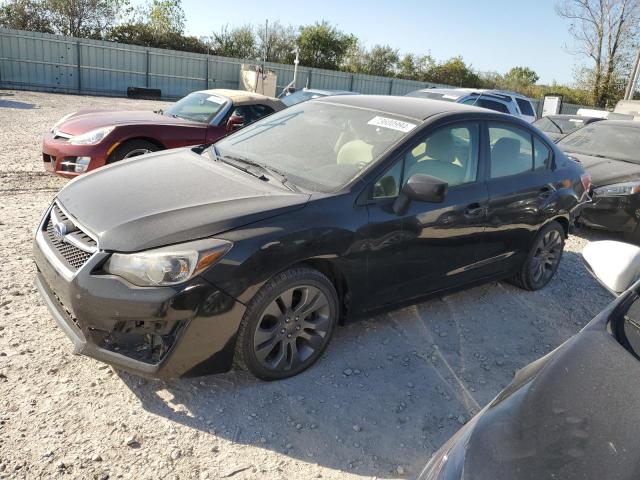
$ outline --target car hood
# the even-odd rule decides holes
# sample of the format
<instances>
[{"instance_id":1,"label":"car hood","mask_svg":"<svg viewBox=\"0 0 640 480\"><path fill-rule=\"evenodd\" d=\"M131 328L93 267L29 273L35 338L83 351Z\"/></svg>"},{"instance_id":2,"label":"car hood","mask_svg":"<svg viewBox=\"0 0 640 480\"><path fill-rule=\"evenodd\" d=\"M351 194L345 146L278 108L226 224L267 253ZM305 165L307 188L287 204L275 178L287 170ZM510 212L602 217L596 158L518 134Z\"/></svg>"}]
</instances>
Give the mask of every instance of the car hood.
<instances>
[{"instance_id":1,"label":"car hood","mask_svg":"<svg viewBox=\"0 0 640 480\"><path fill-rule=\"evenodd\" d=\"M141 125L147 124L156 126L161 125L169 126L174 125L185 125L202 128L206 128L205 124L189 121L184 119L155 113L151 111L114 111L92 110L82 110L77 112L59 125L56 127L60 131L72 135L78 135L99 128L108 126Z\"/></svg>"},{"instance_id":2,"label":"car hood","mask_svg":"<svg viewBox=\"0 0 640 480\"><path fill-rule=\"evenodd\" d=\"M432 467L433 460L420 478L424 480L492 480L499 479L522 480L538 480L544 478L595 480L605 479L628 480L640 478L640 437L637 433L636 414L640 406L640 363L609 334L602 323L595 328L586 328L550 354L518 372L513 383L471 421L466 432L462 429L453 443L448 445L448 456L444 457L444 448L438 452L440 460L437 474Z\"/></svg>"},{"instance_id":3,"label":"car hood","mask_svg":"<svg viewBox=\"0 0 640 480\"><path fill-rule=\"evenodd\" d=\"M585 169L591 176L592 182L595 187L640 179L640 164L631 163L619 160L603 158L569 152L566 154L579 160Z\"/></svg>"},{"instance_id":4,"label":"car hood","mask_svg":"<svg viewBox=\"0 0 640 480\"><path fill-rule=\"evenodd\" d=\"M80 225L97 237L99 248L110 251L131 252L208 237L245 225L303 207L309 198L307 194L291 192L276 184L261 180L235 168L200 155L187 148L160 152L119 162L74 179L58 193L57 199Z\"/></svg>"}]
</instances>

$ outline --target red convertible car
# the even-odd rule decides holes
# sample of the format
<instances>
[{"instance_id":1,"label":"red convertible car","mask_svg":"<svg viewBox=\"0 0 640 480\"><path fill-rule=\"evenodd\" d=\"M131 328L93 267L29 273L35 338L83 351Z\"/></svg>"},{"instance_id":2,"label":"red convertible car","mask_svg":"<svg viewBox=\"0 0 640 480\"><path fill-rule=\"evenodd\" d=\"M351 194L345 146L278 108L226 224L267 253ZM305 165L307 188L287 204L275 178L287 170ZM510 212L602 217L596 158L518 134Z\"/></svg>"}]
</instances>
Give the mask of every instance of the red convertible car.
<instances>
[{"instance_id":1,"label":"red convertible car","mask_svg":"<svg viewBox=\"0 0 640 480\"><path fill-rule=\"evenodd\" d=\"M214 142L227 134L271 113L284 109L285 105L277 99L245 91L216 89L194 92L183 98L164 111L116 111L82 110L63 117L43 138L43 160L46 171L70 178L113 162L159 150Z\"/></svg>"}]
</instances>

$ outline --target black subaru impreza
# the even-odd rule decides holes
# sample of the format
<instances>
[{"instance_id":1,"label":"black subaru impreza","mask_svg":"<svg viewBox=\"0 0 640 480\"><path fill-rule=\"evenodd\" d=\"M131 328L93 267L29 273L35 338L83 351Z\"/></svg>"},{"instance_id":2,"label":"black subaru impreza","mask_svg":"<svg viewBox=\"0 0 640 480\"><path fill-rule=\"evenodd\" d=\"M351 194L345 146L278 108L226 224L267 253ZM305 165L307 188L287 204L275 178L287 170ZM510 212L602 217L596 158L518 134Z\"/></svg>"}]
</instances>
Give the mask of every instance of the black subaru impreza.
<instances>
[{"instance_id":1,"label":"black subaru impreza","mask_svg":"<svg viewBox=\"0 0 640 480\"><path fill-rule=\"evenodd\" d=\"M565 240L586 197L590 180L579 164L567 158L535 128L517 118L470 106L416 98L360 95L320 98L280 111L212 145L158 152L104 168L70 182L57 196L37 229L34 252L37 266L37 285L54 318L74 343L76 351L137 374L161 377L191 376L226 371L235 364L266 380L285 378L305 370L318 359L341 321L437 293L498 279L510 279L525 289L536 290L547 284L558 268Z\"/></svg>"}]
</instances>

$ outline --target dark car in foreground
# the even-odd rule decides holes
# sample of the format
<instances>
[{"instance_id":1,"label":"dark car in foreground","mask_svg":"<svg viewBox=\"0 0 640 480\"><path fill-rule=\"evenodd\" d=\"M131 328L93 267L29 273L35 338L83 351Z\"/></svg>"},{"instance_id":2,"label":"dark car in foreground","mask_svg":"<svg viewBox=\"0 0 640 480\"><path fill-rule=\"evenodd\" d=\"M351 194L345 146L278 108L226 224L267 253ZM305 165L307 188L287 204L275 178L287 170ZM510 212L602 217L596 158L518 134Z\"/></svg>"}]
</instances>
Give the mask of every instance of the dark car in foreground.
<instances>
[{"instance_id":1,"label":"dark car in foreground","mask_svg":"<svg viewBox=\"0 0 640 480\"><path fill-rule=\"evenodd\" d=\"M640 122L624 120L604 120L586 126L569 135L557 143L558 147L571 157L578 159L591 176L593 184L593 201L584 208L579 221L589 227L624 233L626 240L636 243L640 241Z\"/></svg>"},{"instance_id":2,"label":"dark car in foreground","mask_svg":"<svg viewBox=\"0 0 640 480\"><path fill-rule=\"evenodd\" d=\"M619 480L635 480L640 478L640 437L637 432L637 408L640 402L640 281L625 291L640 273L640 248L619 242L604 241L588 244L583 254L588 269L608 288L621 295L576 335L550 353L518 371L513 380L504 390L434 454L420 476L420 480L538 480L542 479Z\"/></svg>"},{"instance_id":3,"label":"dark car in foreground","mask_svg":"<svg viewBox=\"0 0 640 480\"><path fill-rule=\"evenodd\" d=\"M556 115L550 115L542 117L534 122L534 125L542 131L552 140L556 142L565 136L588 124L602 120L602 118L577 115L561 114Z\"/></svg>"},{"instance_id":4,"label":"dark car in foreground","mask_svg":"<svg viewBox=\"0 0 640 480\"><path fill-rule=\"evenodd\" d=\"M587 194L588 179L580 165L569 159L535 129L520 119L464 105L422 99L356 95L310 100L272 115L212 145L158 152L110 166L73 181L60 191L37 230L34 249L38 288L54 317L74 342L77 351L139 374L167 377L227 371L234 361L264 380L289 377L309 367L325 349L339 321L434 294L507 277L530 291L541 288L553 277L561 258L565 239Z\"/></svg>"},{"instance_id":5,"label":"dark car in foreground","mask_svg":"<svg viewBox=\"0 0 640 480\"><path fill-rule=\"evenodd\" d=\"M279 100L250 92L235 90L214 89L191 93L163 111L107 111L85 109L65 116L43 137L43 160L45 170L70 178L120 160L160 150L213 142L238 129L285 107Z\"/></svg>"}]
</instances>

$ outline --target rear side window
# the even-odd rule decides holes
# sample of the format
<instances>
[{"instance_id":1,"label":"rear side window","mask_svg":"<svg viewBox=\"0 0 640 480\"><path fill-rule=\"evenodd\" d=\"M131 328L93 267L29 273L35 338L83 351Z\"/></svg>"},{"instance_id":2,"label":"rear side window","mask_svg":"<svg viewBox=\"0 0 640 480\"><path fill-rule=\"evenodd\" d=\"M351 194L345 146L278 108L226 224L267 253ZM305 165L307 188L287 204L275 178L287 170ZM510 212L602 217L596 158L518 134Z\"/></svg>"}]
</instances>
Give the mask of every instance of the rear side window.
<instances>
[{"instance_id":1,"label":"rear side window","mask_svg":"<svg viewBox=\"0 0 640 480\"><path fill-rule=\"evenodd\" d=\"M537 138L534 137L534 170L542 170L550 167L551 162L551 150L541 141Z\"/></svg>"},{"instance_id":2,"label":"rear side window","mask_svg":"<svg viewBox=\"0 0 640 480\"><path fill-rule=\"evenodd\" d=\"M508 114L510 113L506 105L496 101L479 97L481 98L471 98L466 100L462 103L469 105L474 105L480 107L485 108L499 112Z\"/></svg>"},{"instance_id":3,"label":"rear side window","mask_svg":"<svg viewBox=\"0 0 640 480\"><path fill-rule=\"evenodd\" d=\"M508 125L489 124L490 158L491 178L499 178L524 173L533 170L533 152L532 135L528 132L520 128Z\"/></svg>"},{"instance_id":4,"label":"rear side window","mask_svg":"<svg viewBox=\"0 0 640 480\"><path fill-rule=\"evenodd\" d=\"M530 102L524 99L518 98L516 98L516 101L519 107L522 114L530 116L535 116L535 113L532 107Z\"/></svg>"}]
</instances>

